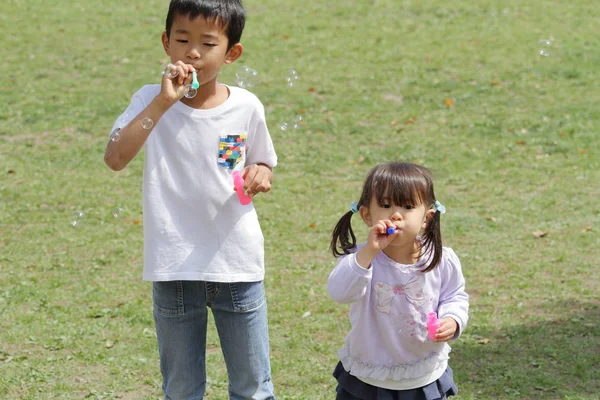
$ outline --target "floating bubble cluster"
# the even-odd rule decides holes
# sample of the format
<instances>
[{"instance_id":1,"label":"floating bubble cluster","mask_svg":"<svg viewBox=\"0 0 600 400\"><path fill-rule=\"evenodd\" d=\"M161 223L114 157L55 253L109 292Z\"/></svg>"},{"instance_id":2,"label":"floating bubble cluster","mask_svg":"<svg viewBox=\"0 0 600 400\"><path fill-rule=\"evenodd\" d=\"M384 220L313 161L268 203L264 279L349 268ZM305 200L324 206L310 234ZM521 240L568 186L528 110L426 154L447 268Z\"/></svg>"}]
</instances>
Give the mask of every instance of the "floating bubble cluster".
<instances>
[{"instance_id":1,"label":"floating bubble cluster","mask_svg":"<svg viewBox=\"0 0 600 400\"><path fill-rule=\"evenodd\" d=\"M292 121L285 121L280 124L280 130L285 131L291 128L294 129L298 129L303 119L301 115L296 115L293 119Z\"/></svg>"},{"instance_id":2,"label":"floating bubble cluster","mask_svg":"<svg viewBox=\"0 0 600 400\"><path fill-rule=\"evenodd\" d=\"M111 212L114 218L118 218L122 216L124 213L124 209L122 208L117 206L112 209Z\"/></svg>"},{"instance_id":3,"label":"floating bubble cluster","mask_svg":"<svg viewBox=\"0 0 600 400\"><path fill-rule=\"evenodd\" d=\"M545 39L539 41L538 46L539 44L539 54L544 57L548 57L550 55L550 51L552 44L553 43L549 40Z\"/></svg>"},{"instance_id":4,"label":"floating bubble cluster","mask_svg":"<svg viewBox=\"0 0 600 400\"><path fill-rule=\"evenodd\" d=\"M298 115L294 118L292 126L293 126L294 130L295 129L299 128L300 124L301 123L303 119L301 115Z\"/></svg>"},{"instance_id":5,"label":"floating bubble cluster","mask_svg":"<svg viewBox=\"0 0 600 400\"><path fill-rule=\"evenodd\" d=\"M259 75L257 71L247 66L242 66L237 70L236 75L236 81L238 86L242 88L247 88L255 86L258 80L258 75Z\"/></svg>"},{"instance_id":6,"label":"floating bubble cluster","mask_svg":"<svg viewBox=\"0 0 600 400\"><path fill-rule=\"evenodd\" d=\"M292 87L296 86L299 79L299 76L296 70L292 69L291 69L287 71L286 80L288 87Z\"/></svg>"},{"instance_id":7,"label":"floating bubble cluster","mask_svg":"<svg viewBox=\"0 0 600 400\"><path fill-rule=\"evenodd\" d=\"M81 225L85 216L85 214L84 212L79 210L79 211L74 212L72 217L71 224L73 227L77 227Z\"/></svg>"}]
</instances>

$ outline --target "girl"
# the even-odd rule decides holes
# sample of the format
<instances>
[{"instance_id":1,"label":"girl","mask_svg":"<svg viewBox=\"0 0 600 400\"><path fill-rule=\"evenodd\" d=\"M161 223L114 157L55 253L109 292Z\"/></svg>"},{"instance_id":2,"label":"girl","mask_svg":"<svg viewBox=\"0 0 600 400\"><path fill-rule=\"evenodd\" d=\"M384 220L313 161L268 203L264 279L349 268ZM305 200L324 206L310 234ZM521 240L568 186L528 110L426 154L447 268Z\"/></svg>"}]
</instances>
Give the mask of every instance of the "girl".
<instances>
[{"instance_id":1,"label":"girl","mask_svg":"<svg viewBox=\"0 0 600 400\"><path fill-rule=\"evenodd\" d=\"M340 259L328 278L328 293L335 302L350 304L351 331L346 336L344 347L338 351L339 362L333 373L338 382L336 400L368 400L443 399L458 393L448 362L450 347L446 342L456 339L466 327L469 306L460 262L453 250L442 246L440 227L440 214L446 210L435 198L431 173L425 168L415 164L394 162L376 165L368 174L359 201L339 220L332 234L331 251ZM350 218L357 212L369 229L367 241L357 245ZM437 311L439 327L432 331L433 339L429 338L427 328L427 315Z\"/></svg>"}]
</instances>

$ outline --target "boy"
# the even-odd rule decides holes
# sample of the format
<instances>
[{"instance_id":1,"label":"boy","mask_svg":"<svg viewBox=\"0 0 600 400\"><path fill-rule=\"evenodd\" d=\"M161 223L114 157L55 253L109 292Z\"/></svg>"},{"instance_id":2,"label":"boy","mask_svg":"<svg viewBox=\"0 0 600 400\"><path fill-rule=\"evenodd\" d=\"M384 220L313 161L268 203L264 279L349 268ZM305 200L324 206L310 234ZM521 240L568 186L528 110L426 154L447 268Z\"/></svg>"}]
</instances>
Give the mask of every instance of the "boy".
<instances>
[{"instance_id":1,"label":"boy","mask_svg":"<svg viewBox=\"0 0 600 400\"><path fill-rule=\"evenodd\" d=\"M143 182L144 230L144 280L153 281L153 303L164 392L166 400L203 399L206 385L205 353L208 306L212 309L228 373L230 399L274 399L270 370L266 304L263 284L264 274L263 237L253 205L241 205L233 189L231 169L243 169L244 189L249 196L269 191L277 159L265 121L264 108L258 99L248 91L218 83L217 78L220 68L237 60L243 51L240 41L245 22L245 11L239 0L171 0L162 39L165 52L171 59L170 71L178 74L163 74L161 85L145 85L134 95L129 106L113 127L119 134L119 139L112 134L105 153L105 162L113 170L123 169L145 144L145 162ZM200 85L195 96L184 97L195 72Z\"/></svg>"}]
</instances>

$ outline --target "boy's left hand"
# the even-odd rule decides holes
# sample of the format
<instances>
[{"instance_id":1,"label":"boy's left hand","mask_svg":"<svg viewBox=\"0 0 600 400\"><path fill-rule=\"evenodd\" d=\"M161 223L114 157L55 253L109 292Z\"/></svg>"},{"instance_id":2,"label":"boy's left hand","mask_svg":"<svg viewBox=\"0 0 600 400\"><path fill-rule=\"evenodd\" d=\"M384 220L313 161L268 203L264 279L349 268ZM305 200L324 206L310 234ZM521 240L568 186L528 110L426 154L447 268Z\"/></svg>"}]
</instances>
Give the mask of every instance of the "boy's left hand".
<instances>
[{"instance_id":1,"label":"boy's left hand","mask_svg":"<svg viewBox=\"0 0 600 400\"><path fill-rule=\"evenodd\" d=\"M263 164L254 164L245 168L242 175L244 179L244 191L248 196L252 197L260 192L266 192L270 191L273 177L273 173L271 168Z\"/></svg>"},{"instance_id":2,"label":"boy's left hand","mask_svg":"<svg viewBox=\"0 0 600 400\"><path fill-rule=\"evenodd\" d=\"M452 317L446 317L438 321L440 322L440 327L436 331L434 342L447 342L453 338L458 328L458 324Z\"/></svg>"}]
</instances>

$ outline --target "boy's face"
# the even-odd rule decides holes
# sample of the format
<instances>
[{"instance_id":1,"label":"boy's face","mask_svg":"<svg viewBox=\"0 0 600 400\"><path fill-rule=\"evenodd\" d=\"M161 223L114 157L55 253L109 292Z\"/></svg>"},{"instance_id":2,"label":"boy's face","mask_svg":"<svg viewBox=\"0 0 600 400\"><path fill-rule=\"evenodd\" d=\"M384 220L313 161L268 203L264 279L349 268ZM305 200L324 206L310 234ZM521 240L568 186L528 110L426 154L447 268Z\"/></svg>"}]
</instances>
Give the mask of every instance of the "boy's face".
<instances>
[{"instance_id":1,"label":"boy's face","mask_svg":"<svg viewBox=\"0 0 600 400\"><path fill-rule=\"evenodd\" d=\"M228 37L217 21L209 20L201 16L191 20L185 15L175 15L169 38L163 31L162 41L166 54L170 56L172 64L180 60L193 66L197 72L197 77L200 87L216 82L219 71L223 64L233 63L242 54L242 46L238 43L228 50Z\"/></svg>"}]
</instances>

